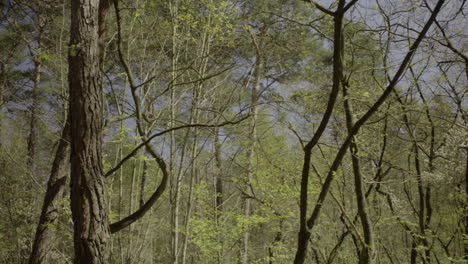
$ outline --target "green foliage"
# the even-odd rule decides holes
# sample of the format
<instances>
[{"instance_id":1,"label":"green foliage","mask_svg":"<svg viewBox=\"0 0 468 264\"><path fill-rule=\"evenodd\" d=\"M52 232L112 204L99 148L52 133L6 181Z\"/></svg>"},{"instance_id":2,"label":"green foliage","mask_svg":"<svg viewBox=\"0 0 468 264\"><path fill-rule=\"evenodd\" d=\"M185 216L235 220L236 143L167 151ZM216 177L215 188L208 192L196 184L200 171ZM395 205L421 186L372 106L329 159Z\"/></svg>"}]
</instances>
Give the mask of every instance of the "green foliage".
<instances>
[{"instance_id":1,"label":"green foliage","mask_svg":"<svg viewBox=\"0 0 468 264\"><path fill-rule=\"evenodd\" d=\"M206 126L178 129L155 138L149 143L165 163L170 174L166 190L147 214L129 227L111 237L111 263L175 263L203 263L239 263L244 235L249 234L248 263L292 263L296 253L301 175L303 163L302 145L312 138L326 109L332 83L334 19L305 1L276 1L256 0L239 2L226 0L172 1L153 0L135 1L120 1L123 58L131 72L123 67L117 48L117 26L113 9L108 13L103 68L104 115L106 119L103 140L103 171L111 170L146 137L177 126L202 123ZM467 213L465 182L467 146L465 65L447 45L440 28L433 27L421 51L417 53L394 93L354 137L377 254L376 263L409 263L413 243L420 262L426 251L431 250L431 263L466 263L463 257L467 239L463 224ZM70 5L35 1L13 1L17 6L6 15L0 14L0 64L5 70L0 76L3 102L0 106L0 263L25 263L28 257L61 128L68 108L67 59L80 54L83 43L68 45ZM382 3L392 27L387 29L379 9L360 2L346 13L343 29L344 45L342 86L346 85L348 96L339 95L329 125L313 151L308 189L308 217L322 188L322 182L347 134L344 100L352 102L354 119L359 119L378 99L422 22L414 19L427 16L421 1L404 1L400 3ZM333 263L357 263L363 232L357 208L351 156L347 153L329 188L335 197L324 200L321 215L311 236L307 262L326 262L336 246L337 251ZM112 175L104 179L109 221L114 223L139 209L160 186L162 175L160 166L145 148L141 148ZM73 234L68 186L65 196L55 201L60 209L58 222L49 226L57 235L47 261L51 263L71 263L73 256ZM33 70L32 60L41 62L40 102L38 109L38 139L33 172L29 166L28 148ZM439 20L456 49L460 44L460 13L451 19L451 9ZM254 137L252 119L215 128L215 124L237 120L253 109L253 102L257 110ZM138 86L133 92L139 97L141 119L137 121L136 106L129 84L131 76ZM251 98L257 72L260 77L257 94ZM424 210L419 209L421 188L426 196ZM421 227L419 215L425 211L427 226ZM251 209L247 216L244 209L246 199L250 202ZM217 198L223 202L215 208ZM430 247L423 246L426 238Z\"/></svg>"}]
</instances>

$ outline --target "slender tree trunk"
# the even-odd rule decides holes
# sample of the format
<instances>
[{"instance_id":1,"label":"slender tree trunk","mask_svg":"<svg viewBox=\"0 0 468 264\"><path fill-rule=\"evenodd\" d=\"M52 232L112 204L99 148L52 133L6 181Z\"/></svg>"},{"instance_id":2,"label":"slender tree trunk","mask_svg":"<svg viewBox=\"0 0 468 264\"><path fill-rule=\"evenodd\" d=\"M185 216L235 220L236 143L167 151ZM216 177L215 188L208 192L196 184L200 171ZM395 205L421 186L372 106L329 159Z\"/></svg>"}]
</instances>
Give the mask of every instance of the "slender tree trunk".
<instances>
[{"instance_id":1,"label":"slender tree trunk","mask_svg":"<svg viewBox=\"0 0 468 264\"><path fill-rule=\"evenodd\" d=\"M423 252L426 253L427 250L429 250L429 244L426 235L426 195L422 177L422 171L420 163L419 147L417 143L415 138L413 138L414 142L414 159L416 171L416 177L418 189L419 207L418 219L420 236L420 240L424 248ZM422 263L430 263L430 259L427 259L426 254L422 254L421 253Z\"/></svg>"},{"instance_id":2,"label":"slender tree trunk","mask_svg":"<svg viewBox=\"0 0 468 264\"><path fill-rule=\"evenodd\" d=\"M301 264L305 261L308 242L311 235L309 230L307 221L308 199L308 191L311 159L312 151L320 139L327 126L335 106L336 99L338 95L342 76L342 60L341 56L343 52L342 42L341 38L343 37L342 30L342 22L344 14L344 0L340 0L337 9L334 14L334 36L333 40L334 45L333 50L333 84L327 104L327 108L317 130L312 138L304 148L304 157L301 177L300 200L300 216L299 227L298 242L294 264Z\"/></svg>"},{"instance_id":3,"label":"slender tree trunk","mask_svg":"<svg viewBox=\"0 0 468 264\"><path fill-rule=\"evenodd\" d=\"M218 127L214 129L214 148L215 168L216 166L215 173L215 208L216 222L218 222L223 210L223 189L222 168L221 145L219 141L219 129Z\"/></svg>"},{"instance_id":4,"label":"slender tree trunk","mask_svg":"<svg viewBox=\"0 0 468 264\"><path fill-rule=\"evenodd\" d=\"M353 139L350 144L349 150L351 154L352 163L354 179L354 183L359 218L360 218L363 231L365 244L361 250L359 258L359 264L368 264L374 262L375 251L372 227L368 213L366 198L364 194L364 190L360 162L358 155L358 146L354 139ZM344 108L345 108L346 122L348 131L350 132L354 123L353 109L352 106L347 89L346 84L343 84Z\"/></svg>"},{"instance_id":5,"label":"slender tree trunk","mask_svg":"<svg viewBox=\"0 0 468 264\"><path fill-rule=\"evenodd\" d=\"M185 234L183 242L182 263L183 264L187 263L187 253L189 237L190 227L190 221L192 214L194 201L193 203L194 185L194 183L198 173L198 168L193 168L193 173L191 173L189 185L189 194L187 204L185 220L185 226L184 230Z\"/></svg>"},{"instance_id":6,"label":"slender tree trunk","mask_svg":"<svg viewBox=\"0 0 468 264\"><path fill-rule=\"evenodd\" d=\"M146 158L143 162L143 170L141 178L140 193L139 201L139 205L140 207L144 205L144 192L146 184L147 177L148 165Z\"/></svg>"},{"instance_id":7,"label":"slender tree trunk","mask_svg":"<svg viewBox=\"0 0 468 264\"><path fill-rule=\"evenodd\" d=\"M445 1L439 0L434 8L430 17L425 24L422 30L407 52L397 71L382 94L363 116L354 124L346 139L339 149L326 177L314 208L313 212L307 222L303 218L307 210L307 186L302 182L309 176L308 167L306 172L306 166L309 166L306 162L310 162L310 156L305 155L302 179L301 184L300 217L300 224L303 225L305 221L307 226L301 226L298 238L298 245L294 264L302 264L305 260L305 252L310 234L318 219L324 202L329 191L331 184L352 139L359 131L362 126L375 114L379 107L383 104L395 87L404 73L416 50L428 31L430 27L436 18ZM305 146L304 151L310 151L310 145L316 144L314 140L315 137ZM342 17L344 9L340 12L340 5L345 4L340 1L337 12L332 13L337 17L340 13ZM338 74L338 81L341 81L342 74ZM335 41L335 45L340 42ZM335 29L335 34L337 33ZM334 83L335 86L335 78Z\"/></svg>"},{"instance_id":8,"label":"slender tree trunk","mask_svg":"<svg viewBox=\"0 0 468 264\"><path fill-rule=\"evenodd\" d=\"M417 80L415 84L421 99L424 105L426 117L430 125L430 146L428 160L428 168L430 173L433 173L435 169L434 161L436 156L435 152L436 150L435 142L436 138L436 128L431 115L429 106L425 98L421 88ZM426 185L424 188L425 192L424 196L425 216L423 220L423 231L428 230L432 217L431 189L430 183L426 183ZM428 239L424 235L423 242L425 246L424 253L425 262L430 263L431 261L431 249ZM410 67L411 73L415 76L413 69Z\"/></svg>"},{"instance_id":9,"label":"slender tree trunk","mask_svg":"<svg viewBox=\"0 0 468 264\"><path fill-rule=\"evenodd\" d=\"M178 232L178 211L180 186L179 175L170 181L171 217L171 251L172 263L178 264L179 233ZM178 1L171 1L169 6L172 19L172 70L171 81L174 86L177 80L176 72L178 63L178 41L177 37L178 33ZM169 170L172 175L176 175L175 170L175 146L176 142L175 137L175 131L170 132L170 151ZM174 128L175 120L175 91L173 86L170 90L170 125Z\"/></svg>"},{"instance_id":10,"label":"slender tree trunk","mask_svg":"<svg viewBox=\"0 0 468 264\"><path fill-rule=\"evenodd\" d=\"M254 176L255 164L255 151L257 138L256 125L256 121L258 113L257 104L257 96L259 85L259 81L252 87L252 99L251 118L251 122L250 147L248 155L248 169L246 181L246 186L245 193L250 196L252 195L252 183ZM250 234L250 227L247 225L245 228L243 237L241 250L242 264L248 264L249 262L248 254L249 250ZM251 212L251 197L244 197L243 201L244 215L246 220L250 218ZM258 71L259 69L255 70Z\"/></svg>"},{"instance_id":11,"label":"slender tree trunk","mask_svg":"<svg viewBox=\"0 0 468 264\"><path fill-rule=\"evenodd\" d=\"M119 170L118 177L118 183L119 187L118 192L118 199L117 203L118 203L117 207L118 221L122 220L124 214L123 209L123 176L124 178L123 172L123 168L122 166ZM119 249L119 254L120 260L122 264L124 263L124 248L123 241L122 241L125 236L122 232L117 235L117 241ZM116 159L115 157L116 162L117 162L123 158L123 139L120 140L122 140L116 153ZM124 131L123 130L123 125L121 122L121 128L120 132ZM111 210L112 206L109 206L109 210ZM109 201L112 202L112 199ZM112 247L111 250L112 252Z\"/></svg>"},{"instance_id":12,"label":"slender tree trunk","mask_svg":"<svg viewBox=\"0 0 468 264\"><path fill-rule=\"evenodd\" d=\"M4 102L4 92L7 76L6 78L7 68L7 64L5 63L0 63L0 149L2 146L2 141L3 137L2 135L3 131L2 126L3 124L2 119L2 113ZM2 169L3 164L2 166L3 161L1 159L0 161L0 169Z\"/></svg>"},{"instance_id":13,"label":"slender tree trunk","mask_svg":"<svg viewBox=\"0 0 468 264\"><path fill-rule=\"evenodd\" d=\"M0 62L0 111L3 107L4 101L4 92L7 79L7 70L8 64L6 63Z\"/></svg>"},{"instance_id":14,"label":"slender tree trunk","mask_svg":"<svg viewBox=\"0 0 468 264\"><path fill-rule=\"evenodd\" d=\"M194 183L194 179L198 178L198 164L197 160L198 146L198 134L199 132L197 128L194 128L193 136L194 136L192 145L191 162L190 173L189 190L189 194L187 202L187 206L185 215L184 234L182 245L182 264L185 264L187 261L187 253L188 243L190 236L189 237L190 225L190 221L192 210L193 205L192 198L193 200ZM199 118L198 117L199 114L197 108L197 103L195 103L194 107L194 123L197 123Z\"/></svg>"},{"instance_id":15,"label":"slender tree trunk","mask_svg":"<svg viewBox=\"0 0 468 264\"><path fill-rule=\"evenodd\" d=\"M419 212L416 213L418 220L419 233L416 241L414 236L412 245L410 259L412 264L416 263L418 254L417 248L421 243L424 247L423 252L425 253L421 255L422 263L430 263L430 253L429 244L425 234L427 227L428 221L430 221L431 216L427 214L427 208L431 210L431 206L425 203L430 202L430 197L426 197L426 190L430 191L430 188L426 189L423 183L418 141L415 134L415 129L411 128L411 123L408 115L408 111L401 97L396 92L396 98L401 105L403 112L403 120L409 134L413 143L413 152L409 154L414 154L414 164L416 172L416 181L417 183ZM428 156L430 161L433 154L433 153ZM431 148L433 152L433 143L431 143L432 147ZM433 131L430 136L434 136Z\"/></svg>"},{"instance_id":16,"label":"slender tree trunk","mask_svg":"<svg viewBox=\"0 0 468 264\"><path fill-rule=\"evenodd\" d=\"M246 195L243 200L244 217L248 220L251 214L251 197L247 197L253 195L252 184L255 172L255 166L256 160L255 155L257 139L258 96L260 89L261 81L264 75L263 41L263 37L266 32L266 27L260 29L260 31L258 35L250 29L253 45L255 49L256 55L254 70L254 78L251 90L251 107L250 111L251 117L249 140L250 145L248 149L248 157L247 174L244 191ZM241 244L241 258L240 262L243 264L248 264L249 260L248 256L249 251L250 233L250 227L246 224Z\"/></svg>"},{"instance_id":17,"label":"slender tree trunk","mask_svg":"<svg viewBox=\"0 0 468 264\"><path fill-rule=\"evenodd\" d=\"M71 0L71 31L69 59L69 70L71 137L71 208L74 225L74 234L75 264L105 264L108 260L108 245L110 234L104 186L103 184L102 157L103 102L102 93L100 67L102 48L100 40L103 28L105 14L108 8L103 8L107 1L91 0Z\"/></svg>"},{"instance_id":18,"label":"slender tree trunk","mask_svg":"<svg viewBox=\"0 0 468 264\"><path fill-rule=\"evenodd\" d=\"M186 264L186 254L189 236L189 226L192 207L193 188L194 180L198 178L197 156L198 150L199 130L195 126L192 133L188 129L187 140L190 133L193 137L191 152L191 158L189 194L189 198L187 205L185 220L185 233L182 245L182 263ZM206 73L208 61L207 56L209 54L210 46L210 35L206 32L204 32L198 54L199 59L198 74L197 78L201 77L203 79ZM199 81L194 86L192 94L192 102L190 124L198 123L200 115L199 109L200 99L202 95L204 85L203 81Z\"/></svg>"},{"instance_id":19,"label":"slender tree trunk","mask_svg":"<svg viewBox=\"0 0 468 264\"><path fill-rule=\"evenodd\" d=\"M215 189L215 207L214 205L215 213L215 221L218 228L220 228L220 218L223 212L223 204L224 198L223 187L222 168L221 145L219 141L219 129L218 127L214 129L214 145L215 167L215 177L214 181ZM218 254L217 259L217 263L220 264L222 263L224 246L223 241L223 236L218 236L217 241L221 246L217 253Z\"/></svg>"},{"instance_id":20,"label":"slender tree trunk","mask_svg":"<svg viewBox=\"0 0 468 264\"><path fill-rule=\"evenodd\" d=\"M29 108L30 114L30 121L29 134L27 142L28 158L28 163L29 171L33 176L35 173L35 156L37 141L37 118L39 107L39 87L41 79L41 69L42 65L41 62L35 59L34 62L34 77L32 90L31 101L30 110Z\"/></svg>"},{"instance_id":21,"label":"slender tree trunk","mask_svg":"<svg viewBox=\"0 0 468 264\"><path fill-rule=\"evenodd\" d=\"M35 237L29 262L29 264L39 264L46 263L46 257L54 242L55 232L50 228L55 225L59 216L60 204L58 201L63 195L69 172L69 163L70 149L69 145L70 135L70 126L68 120L67 120L60 140L57 148L52 166L50 177L48 181L46 193L43 204L41 214L37 228Z\"/></svg>"},{"instance_id":22,"label":"slender tree trunk","mask_svg":"<svg viewBox=\"0 0 468 264\"><path fill-rule=\"evenodd\" d=\"M465 175L465 197L464 213L463 217L464 227L464 234L467 238L468 236L468 148L465 148L467 156L466 158ZM468 260L468 243L464 243L464 255L463 259L466 260Z\"/></svg>"}]
</instances>

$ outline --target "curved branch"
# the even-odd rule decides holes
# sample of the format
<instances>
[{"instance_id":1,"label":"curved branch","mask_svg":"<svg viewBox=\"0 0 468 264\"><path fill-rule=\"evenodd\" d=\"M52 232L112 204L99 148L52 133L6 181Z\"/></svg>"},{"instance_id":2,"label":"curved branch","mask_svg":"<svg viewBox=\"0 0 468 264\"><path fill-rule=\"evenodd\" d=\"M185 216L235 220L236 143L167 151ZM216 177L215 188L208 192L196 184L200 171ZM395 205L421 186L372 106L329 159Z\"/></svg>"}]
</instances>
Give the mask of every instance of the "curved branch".
<instances>
[{"instance_id":1,"label":"curved branch","mask_svg":"<svg viewBox=\"0 0 468 264\"><path fill-rule=\"evenodd\" d=\"M160 184L148 200L137 211L117 222L109 225L111 233L115 233L130 225L145 215L151 208L154 204L161 196L166 188L170 173L167 168L166 163L160 154L159 155L149 143L154 138L175 130L190 127L217 127L232 124L236 124L246 119L250 116L248 114L239 120L235 121L229 121L219 124L207 125L209 124L192 124L171 128L153 135L147 138L142 126L140 122L142 118L142 115L140 107L141 102L137 94L137 89L139 88L134 79L130 67L124 58L121 46L122 39L121 32L121 22L120 11L118 7L118 0L114 0L114 5L117 24L117 45L119 58L124 68L127 75L131 90L131 94L135 104L137 130L143 142L136 147L132 152L119 162L117 166L109 171L105 176L109 175L116 171L126 160L135 155L140 148L144 146L149 153L156 161L163 174Z\"/></svg>"},{"instance_id":2,"label":"curved branch","mask_svg":"<svg viewBox=\"0 0 468 264\"><path fill-rule=\"evenodd\" d=\"M106 173L104 177L107 177L111 175L117 171L126 161L132 157L137 154L138 150L139 150L147 144L153 139L173 131L185 128L200 127L204 128L223 127L223 126L237 124L247 119L251 115L245 115L245 116L235 121L227 121L222 123L216 124L189 124L171 128L157 133L152 135L145 140L137 146L126 156L113 168Z\"/></svg>"},{"instance_id":3,"label":"curved branch","mask_svg":"<svg viewBox=\"0 0 468 264\"><path fill-rule=\"evenodd\" d=\"M144 141L144 145L146 149L156 161L163 174L163 176L159 185L156 190L147 202L136 211L130 215L119 221L110 225L110 229L111 233L115 233L130 225L145 215L163 193L166 188L168 180L170 175L165 162L162 157L158 154L145 138L145 134L140 123L142 116L140 109L140 100L136 92L138 87L133 79L133 75L128 64L125 60L122 51L121 44L122 40L121 31L121 22L120 11L118 7L118 0L113 1L116 16L117 26L117 41L118 55L127 75L131 89L131 93L135 104L136 112L136 123L138 132Z\"/></svg>"}]
</instances>

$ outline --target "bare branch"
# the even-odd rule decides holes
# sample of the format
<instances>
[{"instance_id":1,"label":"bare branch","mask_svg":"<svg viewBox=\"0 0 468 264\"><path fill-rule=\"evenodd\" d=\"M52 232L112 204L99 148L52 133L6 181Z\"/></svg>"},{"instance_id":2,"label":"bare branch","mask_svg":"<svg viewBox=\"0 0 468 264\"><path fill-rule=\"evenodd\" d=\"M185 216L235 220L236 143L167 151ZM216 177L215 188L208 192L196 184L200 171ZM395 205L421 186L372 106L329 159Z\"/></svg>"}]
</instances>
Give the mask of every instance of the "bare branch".
<instances>
[{"instance_id":1,"label":"bare branch","mask_svg":"<svg viewBox=\"0 0 468 264\"><path fill-rule=\"evenodd\" d=\"M323 12L329 15L334 16L335 14L335 12L329 10L322 6L316 2L312 0L302 0L309 3L313 5L318 9Z\"/></svg>"},{"instance_id":2,"label":"bare branch","mask_svg":"<svg viewBox=\"0 0 468 264\"><path fill-rule=\"evenodd\" d=\"M171 128L154 134L141 143L136 147L126 156L113 168L106 173L104 177L108 177L117 171L126 161L132 157L137 154L138 150L150 143L152 139L161 136L170 132L186 128L192 128L194 127L205 128L224 127L222 126L237 124L245 120L250 117L250 115L246 115L241 118L235 121L227 121L222 123L216 124L189 124Z\"/></svg>"}]
</instances>

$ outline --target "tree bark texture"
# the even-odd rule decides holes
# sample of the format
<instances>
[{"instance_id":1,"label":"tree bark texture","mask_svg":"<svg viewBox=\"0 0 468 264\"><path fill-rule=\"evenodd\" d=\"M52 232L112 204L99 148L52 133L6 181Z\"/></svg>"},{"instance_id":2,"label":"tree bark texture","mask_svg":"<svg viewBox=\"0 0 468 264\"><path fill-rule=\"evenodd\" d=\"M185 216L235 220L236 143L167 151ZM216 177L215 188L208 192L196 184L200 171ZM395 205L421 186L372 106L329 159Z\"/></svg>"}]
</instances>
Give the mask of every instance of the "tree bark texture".
<instances>
[{"instance_id":1,"label":"tree bark texture","mask_svg":"<svg viewBox=\"0 0 468 264\"><path fill-rule=\"evenodd\" d=\"M100 43L103 30L99 25L103 25L104 14L100 12L107 1L91 0L71 0L71 34L69 52L69 73L71 136L71 206L74 225L74 241L75 257L74 264L102 264L107 263L107 246L110 234L105 194L103 183L102 154L103 106L101 83L100 65L102 49Z\"/></svg>"}]
</instances>

